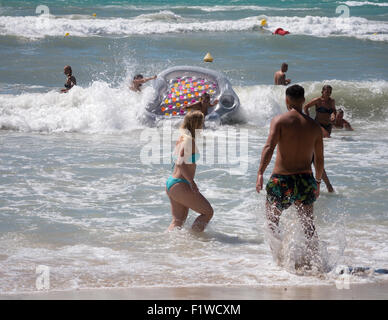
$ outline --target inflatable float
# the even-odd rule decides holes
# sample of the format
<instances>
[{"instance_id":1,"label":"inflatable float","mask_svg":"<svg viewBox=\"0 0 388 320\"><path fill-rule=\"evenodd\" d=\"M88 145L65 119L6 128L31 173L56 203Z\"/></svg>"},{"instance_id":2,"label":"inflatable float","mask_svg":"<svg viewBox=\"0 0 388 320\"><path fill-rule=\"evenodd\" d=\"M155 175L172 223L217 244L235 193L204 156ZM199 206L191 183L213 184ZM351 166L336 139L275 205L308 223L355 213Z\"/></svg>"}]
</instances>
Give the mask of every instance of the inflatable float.
<instances>
[{"instance_id":1,"label":"inflatable float","mask_svg":"<svg viewBox=\"0 0 388 320\"><path fill-rule=\"evenodd\" d=\"M153 84L155 92L154 96L147 105L146 110L146 118L154 120L168 118L176 118L183 117L188 111L182 109L182 107L197 102L203 93L209 93L212 101L219 98L219 102L214 108L210 108L205 120L212 120L221 123L230 121L238 114L240 106L239 98L233 90L231 84L228 80L222 73L209 69L191 66L177 66L165 70L159 74Z\"/></svg>"}]
</instances>

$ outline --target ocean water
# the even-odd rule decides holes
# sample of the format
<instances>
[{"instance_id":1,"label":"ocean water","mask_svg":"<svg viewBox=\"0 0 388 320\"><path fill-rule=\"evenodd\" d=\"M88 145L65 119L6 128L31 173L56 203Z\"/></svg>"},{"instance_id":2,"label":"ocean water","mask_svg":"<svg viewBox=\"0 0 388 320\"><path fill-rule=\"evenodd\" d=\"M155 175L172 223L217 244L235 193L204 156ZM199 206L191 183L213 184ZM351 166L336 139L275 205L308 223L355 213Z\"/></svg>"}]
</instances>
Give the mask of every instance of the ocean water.
<instances>
[{"instance_id":1,"label":"ocean water","mask_svg":"<svg viewBox=\"0 0 388 320\"><path fill-rule=\"evenodd\" d=\"M388 269L388 159L388 66L388 3L380 1L184 1L71 1L0 1L0 293L38 292L37 280L42 266L49 269L49 290L72 290L84 288L171 286L281 286L336 285L344 279L339 270L345 266L369 268L366 272L347 275L349 284L387 281L387 274L373 273L374 269ZM303 253L301 232L294 208L284 211L281 224L284 236L274 258L269 247L264 218L265 193L257 194L255 190L256 174L272 116L286 111L284 99L285 88L273 86L273 74L285 60L289 65L288 77L305 87L307 100L319 96L323 84L331 84L337 108L342 108L355 131L334 130L331 139L325 139L325 168L336 192L330 195L324 186L314 208L323 261L328 268L325 272L295 269L295 264ZM205 233L198 235L189 231L196 214L191 212L184 228L170 233L165 232L171 220L170 207L165 191L165 182L171 171L170 152L177 135L177 122L160 122L151 127L141 121L145 107L154 90L148 83L139 95L128 90L131 78L137 73L151 76L175 65L194 65L221 71L228 77L240 99L244 117L242 121L220 126L209 126L203 133L203 139L215 142L215 155L231 145L240 148L239 172L233 172L237 163L212 163L204 156L198 165L196 180L201 191L209 200L216 212ZM150 133L162 135L160 152L153 163L143 162L150 141L144 138ZM71 65L79 85L66 94L58 93L64 82L63 65ZM284 37L271 35L278 26L292 33ZM201 60L208 51L214 56L214 62L208 65ZM264 174L267 181L273 167L273 161ZM267 18L268 26L260 29L260 21ZM236 132L237 140L229 138Z\"/></svg>"}]
</instances>

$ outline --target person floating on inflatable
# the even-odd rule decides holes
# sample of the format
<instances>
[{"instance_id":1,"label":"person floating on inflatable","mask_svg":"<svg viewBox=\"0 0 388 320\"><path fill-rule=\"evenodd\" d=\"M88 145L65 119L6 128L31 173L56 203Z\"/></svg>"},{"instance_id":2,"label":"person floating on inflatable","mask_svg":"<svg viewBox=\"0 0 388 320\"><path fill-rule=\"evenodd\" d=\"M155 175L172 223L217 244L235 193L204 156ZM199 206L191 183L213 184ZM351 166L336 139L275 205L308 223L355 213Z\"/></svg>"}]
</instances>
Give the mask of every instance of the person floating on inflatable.
<instances>
[{"instance_id":1,"label":"person floating on inflatable","mask_svg":"<svg viewBox=\"0 0 388 320\"><path fill-rule=\"evenodd\" d=\"M277 28L273 33L273 34L277 34L283 36L289 34L290 34L290 32L285 30L281 28Z\"/></svg>"}]
</instances>

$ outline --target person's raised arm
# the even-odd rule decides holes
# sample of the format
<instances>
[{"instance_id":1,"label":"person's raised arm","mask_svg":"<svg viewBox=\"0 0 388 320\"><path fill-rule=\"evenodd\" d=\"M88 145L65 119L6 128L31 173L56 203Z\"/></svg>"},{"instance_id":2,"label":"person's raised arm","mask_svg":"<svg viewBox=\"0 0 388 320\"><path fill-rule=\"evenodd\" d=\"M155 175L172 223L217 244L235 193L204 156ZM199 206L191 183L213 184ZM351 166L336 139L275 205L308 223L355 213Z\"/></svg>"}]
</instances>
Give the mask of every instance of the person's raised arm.
<instances>
[{"instance_id":1,"label":"person's raised arm","mask_svg":"<svg viewBox=\"0 0 388 320\"><path fill-rule=\"evenodd\" d=\"M260 192L263 188L263 175L272 158L273 153L275 148L278 143L280 136L280 126L278 118L274 118L271 122L269 135L265 144L262 151L260 165L258 170L256 188L257 192Z\"/></svg>"},{"instance_id":2,"label":"person's raised arm","mask_svg":"<svg viewBox=\"0 0 388 320\"><path fill-rule=\"evenodd\" d=\"M186 105L188 106L183 106L182 109L184 110L190 108L197 110L201 110L202 105L200 101L190 104Z\"/></svg>"},{"instance_id":3,"label":"person's raised arm","mask_svg":"<svg viewBox=\"0 0 388 320\"><path fill-rule=\"evenodd\" d=\"M316 105L317 101L320 98L316 98L306 104L304 105L303 110L306 115L310 116L308 109L313 106Z\"/></svg>"},{"instance_id":4,"label":"person's raised arm","mask_svg":"<svg viewBox=\"0 0 388 320\"><path fill-rule=\"evenodd\" d=\"M217 99L212 103L210 103L210 106L213 107L218 104L219 100Z\"/></svg>"}]
</instances>

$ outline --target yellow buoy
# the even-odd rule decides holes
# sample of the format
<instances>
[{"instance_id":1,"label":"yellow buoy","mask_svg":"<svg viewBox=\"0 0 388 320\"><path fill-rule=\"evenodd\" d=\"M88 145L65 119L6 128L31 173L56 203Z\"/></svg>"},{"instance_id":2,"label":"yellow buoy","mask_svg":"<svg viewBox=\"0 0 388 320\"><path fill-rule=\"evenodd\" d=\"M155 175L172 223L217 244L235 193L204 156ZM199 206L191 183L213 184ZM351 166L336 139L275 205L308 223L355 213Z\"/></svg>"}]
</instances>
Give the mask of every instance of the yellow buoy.
<instances>
[{"instance_id":1,"label":"yellow buoy","mask_svg":"<svg viewBox=\"0 0 388 320\"><path fill-rule=\"evenodd\" d=\"M69 36L69 33L67 33L66 32L65 37Z\"/></svg>"},{"instance_id":2,"label":"yellow buoy","mask_svg":"<svg viewBox=\"0 0 388 320\"><path fill-rule=\"evenodd\" d=\"M213 58L209 52L205 55L205 56L203 60L205 61L203 62L213 62L214 59Z\"/></svg>"},{"instance_id":3,"label":"yellow buoy","mask_svg":"<svg viewBox=\"0 0 388 320\"><path fill-rule=\"evenodd\" d=\"M262 19L260 22L261 27L267 26L267 20L266 19Z\"/></svg>"},{"instance_id":4,"label":"yellow buoy","mask_svg":"<svg viewBox=\"0 0 388 320\"><path fill-rule=\"evenodd\" d=\"M96 13L93 13L92 16L95 17L96 17Z\"/></svg>"},{"instance_id":5,"label":"yellow buoy","mask_svg":"<svg viewBox=\"0 0 388 320\"><path fill-rule=\"evenodd\" d=\"M375 35L377 35L377 33L372 34Z\"/></svg>"}]
</instances>

